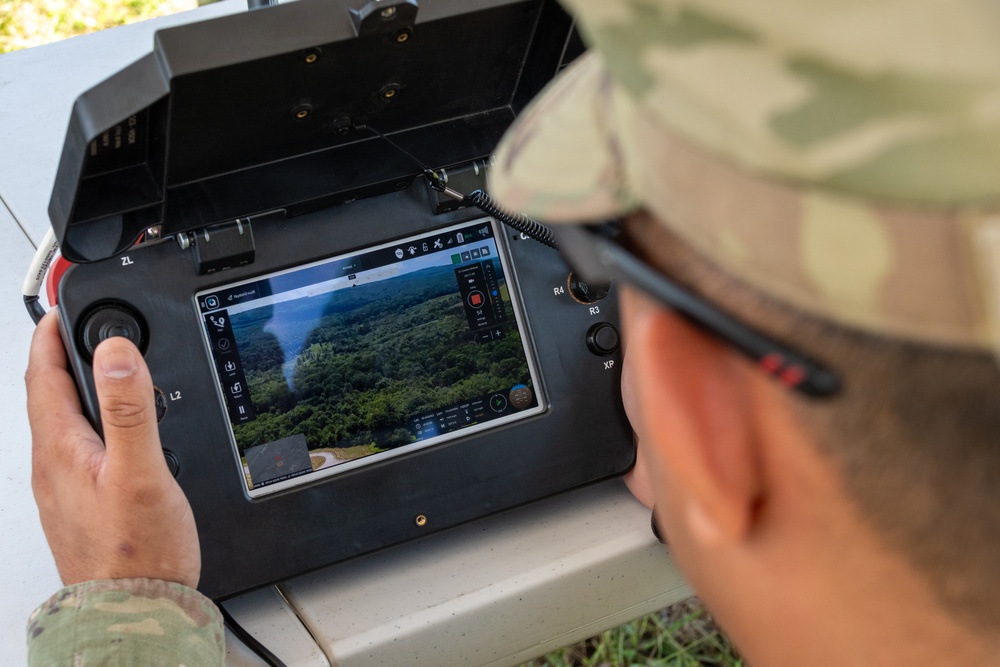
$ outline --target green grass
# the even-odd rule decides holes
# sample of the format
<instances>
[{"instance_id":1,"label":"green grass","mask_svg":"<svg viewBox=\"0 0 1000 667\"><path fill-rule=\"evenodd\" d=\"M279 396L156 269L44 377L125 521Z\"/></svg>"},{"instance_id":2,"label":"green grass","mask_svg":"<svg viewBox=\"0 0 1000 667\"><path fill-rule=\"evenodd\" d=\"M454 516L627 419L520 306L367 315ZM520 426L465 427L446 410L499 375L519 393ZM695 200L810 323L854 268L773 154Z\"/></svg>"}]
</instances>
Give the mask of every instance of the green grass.
<instances>
[{"instance_id":1,"label":"green grass","mask_svg":"<svg viewBox=\"0 0 1000 667\"><path fill-rule=\"evenodd\" d=\"M0 0L0 54L136 21L194 8L199 4L196 0Z\"/></svg>"},{"instance_id":2,"label":"green grass","mask_svg":"<svg viewBox=\"0 0 1000 667\"><path fill-rule=\"evenodd\" d=\"M647 665L657 667L697 667L701 665L718 665L724 667L743 667L743 663L729 641L720 631L696 598L683 602L527 663L524 667L630 667L634 665ZM0 0L0 54L136 21L194 8L210 0L79 0Z\"/></svg>"},{"instance_id":3,"label":"green grass","mask_svg":"<svg viewBox=\"0 0 1000 667\"><path fill-rule=\"evenodd\" d=\"M728 639L723 635L697 598L692 598L568 647L554 651L521 667L630 667L637 665L660 667L698 667L702 665L716 665L724 667L744 667L742 660Z\"/></svg>"}]
</instances>

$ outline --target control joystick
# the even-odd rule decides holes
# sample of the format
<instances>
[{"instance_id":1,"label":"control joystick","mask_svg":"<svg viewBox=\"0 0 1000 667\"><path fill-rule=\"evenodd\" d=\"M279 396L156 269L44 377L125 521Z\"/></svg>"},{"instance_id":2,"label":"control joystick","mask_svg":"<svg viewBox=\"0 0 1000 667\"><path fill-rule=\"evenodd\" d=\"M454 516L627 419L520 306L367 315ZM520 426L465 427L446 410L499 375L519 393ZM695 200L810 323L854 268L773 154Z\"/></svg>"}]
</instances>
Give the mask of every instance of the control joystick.
<instances>
[{"instance_id":1,"label":"control joystick","mask_svg":"<svg viewBox=\"0 0 1000 667\"><path fill-rule=\"evenodd\" d=\"M98 345L108 338L120 336L130 340L144 355L148 339L146 326L141 316L128 306L114 301L96 305L81 319L77 337L80 348L91 361Z\"/></svg>"}]
</instances>

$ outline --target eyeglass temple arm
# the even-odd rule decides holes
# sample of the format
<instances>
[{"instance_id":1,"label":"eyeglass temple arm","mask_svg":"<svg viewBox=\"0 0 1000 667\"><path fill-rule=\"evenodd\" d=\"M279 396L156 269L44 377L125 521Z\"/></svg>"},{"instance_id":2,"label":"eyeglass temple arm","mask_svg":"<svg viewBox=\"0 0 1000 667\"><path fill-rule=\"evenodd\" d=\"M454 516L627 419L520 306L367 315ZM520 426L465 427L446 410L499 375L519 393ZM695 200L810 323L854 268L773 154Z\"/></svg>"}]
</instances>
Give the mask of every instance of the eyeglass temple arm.
<instances>
[{"instance_id":1,"label":"eyeglass temple arm","mask_svg":"<svg viewBox=\"0 0 1000 667\"><path fill-rule=\"evenodd\" d=\"M607 281L611 278L633 285L681 315L703 330L737 348L752 360L764 371L790 388L810 397L825 397L835 395L840 389L840 380L822 365L743 324L680 286L613 241L583 227L566 225L556 227L554 231L561 250L574 271L585 281Z\"/></svg>"}]
</instances>

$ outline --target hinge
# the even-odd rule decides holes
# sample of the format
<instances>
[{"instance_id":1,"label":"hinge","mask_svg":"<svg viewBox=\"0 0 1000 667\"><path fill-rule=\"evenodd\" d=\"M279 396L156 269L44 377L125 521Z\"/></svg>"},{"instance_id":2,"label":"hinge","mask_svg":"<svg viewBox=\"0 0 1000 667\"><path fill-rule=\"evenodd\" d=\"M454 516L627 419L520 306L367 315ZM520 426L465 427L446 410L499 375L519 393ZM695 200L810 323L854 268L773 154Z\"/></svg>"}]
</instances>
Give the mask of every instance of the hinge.
<instances>
[{"instance_id":1,"label":"hinge","mask_svg":"<svg viewBox=\"0 0 1000 667\"><path fill-rule=\"evenodd\" d=\"M486 190L486 174L491 162L487 160L477 160L457 168L447 169L439 169L434 172L439 178L443 184L458 194L468 194L481 189ZM428 180L428 187L432 210L435 215L459 209L469 205L466 200L456 199L456 195L450 195L434 187L432 183Z\"/></svg>"},{"instance_id":2,"label":"hinge","mask_svg":"<svg viewBox=\"0 0 1000 667\"><path fill-rule=\"evenodd\" d=\"M206 227L190 234L189 238L193 242L195 265L198 276L252 263L255 258L255 247L250 219L238 219L232 222L223 223Z\"/></svg>"},{"instance_id":3,"label":"hinge","mask_svg":"<svg viewBox=\"0 0 1000 667\"><path fill-rule=\"evenodd\" d=\"M418 9L417 0L368 0L361 8L348 10L357 36L366 36L374 34L389 33L397 36L404 34L409 35L415 22ZM403 38L399 43L407 41Z\"/></svg>"}]
</instances>

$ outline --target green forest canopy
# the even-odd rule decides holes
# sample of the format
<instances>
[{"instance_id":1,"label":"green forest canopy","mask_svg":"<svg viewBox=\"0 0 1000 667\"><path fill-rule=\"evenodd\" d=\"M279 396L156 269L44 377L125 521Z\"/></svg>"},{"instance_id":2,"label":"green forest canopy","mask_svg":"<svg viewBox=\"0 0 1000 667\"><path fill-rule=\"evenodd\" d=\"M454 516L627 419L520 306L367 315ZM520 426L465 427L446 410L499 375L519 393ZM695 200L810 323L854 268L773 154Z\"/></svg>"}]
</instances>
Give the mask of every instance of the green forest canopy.
<instances>
[{"instance_id":1,"label":"green forest canopy","mask_svg":"<svg viewBox=\"0 0 1000 667\"><path fill-rule=\"evenodd\" d=\"M414 441L416 436L405 427L410 418L521 384L531 384L521 340L514 326L507 327L504 339L479 344L470 330L452 266L432 268L373 283L358 285L315 298L327 299L317 323L314 316L315 306L303 299L299 309L285 302L280 324L272 322L272 307L231 315L232 324L257 419L235 427L238 447L243 449L302 432L310 449L376 444L382 450ZM296 356L287 360L272 327L310 327ZM505 284L501 290L508 323L515 321ZM292 388L286 380L286 371L292 379Z\"/></svg>"}]
</instances>

